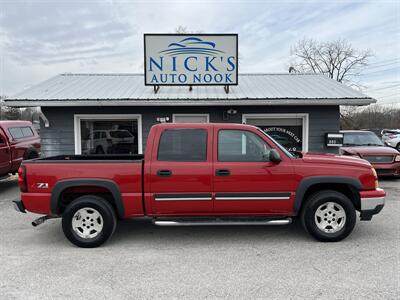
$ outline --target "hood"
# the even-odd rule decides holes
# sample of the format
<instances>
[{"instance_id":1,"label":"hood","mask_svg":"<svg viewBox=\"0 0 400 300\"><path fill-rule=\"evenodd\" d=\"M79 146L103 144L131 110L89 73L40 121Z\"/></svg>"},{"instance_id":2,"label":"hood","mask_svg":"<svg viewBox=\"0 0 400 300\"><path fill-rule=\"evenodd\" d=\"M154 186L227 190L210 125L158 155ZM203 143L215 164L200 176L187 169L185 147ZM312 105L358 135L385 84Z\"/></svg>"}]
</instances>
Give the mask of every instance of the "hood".
<instances>
[{"instance_id":1,"label":"hood","mask_svg":"<svg viewBox=\"0 0 400 300\"><path fill-rule=\"evenodd\" d=\"M382 146L356 146L354 147L341 147L340 149L342 153L346 152L353 155L358 155L362 156L367 155L395 155L400 153L396 150L396 149L388 147Z\"/></svg>"},{"instance_id":2,"label":"hood","mask_svg":"<svg viewBox=\"0 0 400 300\"><path fill-rule=\"evenodd\" d=\"M370 163L367 161L358 157L346 156L336 154L324 153L302 153L303 157L302 158L304 162L309 163L335 164L349 165L354 166L370 168L372 167Z\"/></svg>"}]
</instances>

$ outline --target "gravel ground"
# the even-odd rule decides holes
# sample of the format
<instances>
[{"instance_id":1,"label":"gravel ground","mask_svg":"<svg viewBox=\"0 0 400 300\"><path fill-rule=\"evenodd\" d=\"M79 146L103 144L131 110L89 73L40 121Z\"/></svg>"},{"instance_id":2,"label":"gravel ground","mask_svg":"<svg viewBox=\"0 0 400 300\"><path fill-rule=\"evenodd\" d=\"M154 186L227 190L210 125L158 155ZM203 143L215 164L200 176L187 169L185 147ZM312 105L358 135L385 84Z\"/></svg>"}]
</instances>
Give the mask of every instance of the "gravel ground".
<instances>
[{"instance_id":1,"label":"gravel ground","mask_svg":"<svg viewBox=\"0 0 400 300\"><path fill-rule=\"evenodd\" d=\"M104 247L93 249L79 249L64 239L59 220L50 220L35 229L29 224L36 216L32 214L19 214L12 209L9 201L19 196L15 177L0 182L0 299L102 299L183 298L188 299L211 298L264 298L384 299L400 299L400 293L400 234L400 180L383 180L380 185L388 192L386 205L382 212L370 222L358 222L354 231L346 240L338 243L319 243L307 236L298 224L281 227L156 227L144 221L127 220L120 223L113 238Z\"/></svg>"}]
</instances>

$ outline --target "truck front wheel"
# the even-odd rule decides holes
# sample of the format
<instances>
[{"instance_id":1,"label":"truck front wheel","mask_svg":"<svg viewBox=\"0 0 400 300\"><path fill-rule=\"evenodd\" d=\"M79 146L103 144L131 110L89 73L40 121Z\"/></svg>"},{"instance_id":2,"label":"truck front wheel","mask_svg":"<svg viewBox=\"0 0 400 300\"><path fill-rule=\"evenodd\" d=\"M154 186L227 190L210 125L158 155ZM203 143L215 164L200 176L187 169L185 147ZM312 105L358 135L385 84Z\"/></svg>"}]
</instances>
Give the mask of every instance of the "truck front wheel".
<instances>
[{"instance_id":1,"label":"truck front wheel","mask_svg":"<svg viewBox=\"0 0 400 300\"><path fill-rule=\"evenodd\" d=\"M303 207L301 217L303 225L307 232L313 236L316 240L327 242L334 242L339 241L347 237L352 231L356 222L356 214L354 206L350 199L343 194L332 190L324 190L311 195Z\"/></svg>"},{"instance_id":2,"label":"truck front wheel","mask_svg":"<svg viewBox=\"0 0 400 300\"><path fill-rule=\"evenodd\" d=\"M99 246L108 240L115 231L117 220L114 209L112 207L107 201L100 197L92 195L80 196L68 205L62 216L62 225L63 231L68 240L79 247L90 248Z\"/></svg>"}]
</instances>

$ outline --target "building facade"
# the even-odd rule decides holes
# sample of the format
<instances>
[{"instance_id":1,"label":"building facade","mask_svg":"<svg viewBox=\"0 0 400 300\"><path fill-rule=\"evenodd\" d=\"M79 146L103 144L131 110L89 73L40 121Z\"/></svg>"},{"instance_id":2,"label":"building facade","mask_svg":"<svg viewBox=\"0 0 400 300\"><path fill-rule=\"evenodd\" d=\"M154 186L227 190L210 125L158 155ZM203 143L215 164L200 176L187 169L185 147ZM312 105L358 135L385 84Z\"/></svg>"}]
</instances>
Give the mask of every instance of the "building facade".
<instances>
[{"instance_id":1,"label":"building facade","mask_svg":"<svg viewBox=\"0 0 400 300\"><path fill-rule=\"evenodd\" d=\"M160 122L224 122L245 123L258 126L266 132L290 151L337 152L337 147L328 147L325 142L325 134L339 132L340 105L367 105L377 101L323 75L311 74L249 74L239 75L239 85L231 87L228 94L222 86L162 87L156 92L151 86L145 86L143 76L138 74L61 74L16 95L6 100L7 105L17 107L40 106L42 113L42 119L40 133L42 141L42 156L50 156L64 154L143 153L151 126Z\"/></svg>"}]
</instances>

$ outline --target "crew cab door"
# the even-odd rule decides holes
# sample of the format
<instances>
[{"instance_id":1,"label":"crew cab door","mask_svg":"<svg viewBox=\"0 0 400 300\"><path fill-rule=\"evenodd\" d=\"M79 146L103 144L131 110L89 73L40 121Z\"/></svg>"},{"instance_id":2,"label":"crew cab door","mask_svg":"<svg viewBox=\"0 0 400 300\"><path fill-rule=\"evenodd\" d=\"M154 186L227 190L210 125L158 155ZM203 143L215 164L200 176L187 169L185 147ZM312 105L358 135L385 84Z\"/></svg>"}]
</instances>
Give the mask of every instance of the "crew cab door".
<instances>
[{"instance_id":1,"label":"crew cab door","mask_svg":"<svg viewBox=\"0 0 400 300\"><path fill-rule=\"evenodd\" d=\"M215 158L213 176L215 197L214 210L216 214L266 215L273 214L286 214L292 211L294 196L294 180L291 163L289 157L283 157L281 150L282 161L278 163L269 161L269 152L273 146L277 148L272 142L268 143L261 132L257 130L227 129L215 127L214 132L214 154Z\"/></svg>"},{"instance_id":2,"label":"crew cab door","mask_svg":"<svg viewBox=\"0 0 400 300\"><path fill-rule=\"evenodd\" d=\"M161 127L156 134L152 154L150 172L150 187L152 212L157 215L198 215L211 213L213 208L212 193L212 126L208 125L203 126L194 124L189 126L187 124L183 125L171 124L171 127Z\"/></svg>"},{"instance_id":3,"label":"crew cab door","mask_svg":"<svg viewBox=\"0 0 400 300\"><path fill-rule=\"evenodd\" d=\"M10 170L11 166L11 153L6 138L3 133L1 128L0 131L0 176L6 175Z\"/></svg>"}]
</instances>

